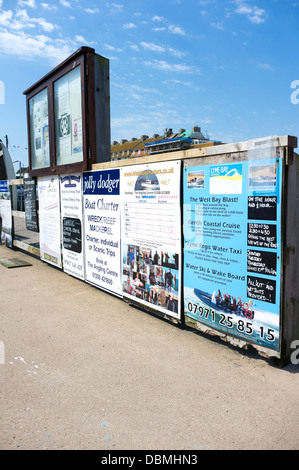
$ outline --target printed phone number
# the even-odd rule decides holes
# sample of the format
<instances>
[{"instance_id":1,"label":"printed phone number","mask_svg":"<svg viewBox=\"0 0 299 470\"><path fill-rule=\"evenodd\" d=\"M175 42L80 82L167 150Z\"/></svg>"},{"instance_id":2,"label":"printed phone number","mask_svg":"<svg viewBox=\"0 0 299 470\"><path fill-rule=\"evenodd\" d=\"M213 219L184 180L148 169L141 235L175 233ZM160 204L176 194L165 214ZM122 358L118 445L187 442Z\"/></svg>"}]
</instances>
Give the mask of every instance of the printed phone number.
<instances>
[{"instance_id":1,"label":"printed phone number","mask_svg":"<svg viewBox=\"0 0 299 470\"><path fill-rule=\"evenodd\" d=\"M235 327L240 333L244 333L248 335L253 335L253 326L252 322L240 319L236 322L233 321L234 317L228 314L218 312L219 317L220 315L219 325L231 329ZM209 320L215 323L216 319L216 311L213 309L205 307L205 308L197 304L188 301L187 309L188 307L188 311L194 314L198 314L201 319ZM270 328L266 328L260 325L259 330L259 334L260 338L266 341L273 342L276 340L274 334L275 330Z\"/></svg>"}]
</instances>

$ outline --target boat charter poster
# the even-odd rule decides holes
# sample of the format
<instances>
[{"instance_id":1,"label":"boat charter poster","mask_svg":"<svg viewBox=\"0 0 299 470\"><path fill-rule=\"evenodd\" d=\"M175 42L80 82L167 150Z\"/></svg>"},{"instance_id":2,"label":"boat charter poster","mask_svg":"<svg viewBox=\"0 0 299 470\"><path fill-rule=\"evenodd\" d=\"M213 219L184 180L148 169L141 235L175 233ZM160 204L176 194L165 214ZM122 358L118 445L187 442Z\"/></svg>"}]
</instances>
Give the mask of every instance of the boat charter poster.
<instances>
[{"instance_id":1,"label":"boat charter poster","mask_svg":"<svg viewBox=\"0 0 299 470\"><path fill-rule=\"evenodd\" d=\"M173 318L180 320L181 316L181 304L180 300L181 290L180 268L181 258L181 221L180 198L180 181L181 163L177 161L152 163L145 165L122 167L121 179L122 219L122 291L124 296Z\"/></svg>"},{"instance_id":2,"label":"boat charter poster","mask_svg":"<svg viewBox=\"0 0 299 470\"><path fill-rule=\"evenodd\" d=\"M276 351L280 350L280 336L279 332L280 318L281 234L281 194L282 164L280 159L263 160L207 165L183 168L183 184L184 270L184 316L191 319L191 323L198 322L231 335Z\"/></svg>"},{"instance_id":3,"label":"boat charter poster","mask_svg":"<svg viewBox=\"0 0 299 470\"><path fill-rule=\"evenodd\" d=\"M109 170L97 170L83 173L83 206L85 249L85 280L90 283L104 290L121 297L121 250L120 246L121 234L120 201L120 169L111 169Z\"/></svg>"}]
</instances>

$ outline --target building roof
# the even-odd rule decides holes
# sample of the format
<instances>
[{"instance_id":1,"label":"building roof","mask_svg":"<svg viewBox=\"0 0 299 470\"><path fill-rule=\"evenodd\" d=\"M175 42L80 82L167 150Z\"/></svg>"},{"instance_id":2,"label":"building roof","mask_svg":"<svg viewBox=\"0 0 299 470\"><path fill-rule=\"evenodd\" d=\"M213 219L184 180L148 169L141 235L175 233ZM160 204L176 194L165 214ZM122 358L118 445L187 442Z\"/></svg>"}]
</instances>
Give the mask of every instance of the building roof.
<instances>
[{"instance_id":1,"label":"building roof","mask_svg":"<svg viewBox=\"0 0 299 470\"><path fill-rule=\"evenodd\" d=\"M202 134L200 127L194 126L191 131L186 131L185 129L181 129L175 134L172 129L165 128L164 135L155 134L151 137L144 135L139 138L133 138L129 141L123 138L120 142L113 142L111 146L111 160L136 157L146 155L153 153L182 149L183 148L189 148L193 145L211 142L209 139Z\"/></svg>"}]
</instances>

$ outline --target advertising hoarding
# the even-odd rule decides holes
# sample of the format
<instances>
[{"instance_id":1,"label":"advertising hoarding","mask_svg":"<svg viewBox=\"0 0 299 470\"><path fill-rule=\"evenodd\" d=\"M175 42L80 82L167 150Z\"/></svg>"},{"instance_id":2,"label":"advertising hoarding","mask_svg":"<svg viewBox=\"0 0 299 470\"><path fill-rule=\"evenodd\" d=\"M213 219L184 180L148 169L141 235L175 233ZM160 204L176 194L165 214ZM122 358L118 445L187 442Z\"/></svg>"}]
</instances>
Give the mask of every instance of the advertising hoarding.
<instances>
[{"instance_id":1,"label":"advertising hoarding","mask_svg":"<svg viewBox=\"0 0 299 470\"><path fill-rule=\"evenodd\" d=\"M61 210L62 228L62 242L63 264L63 270L69 274L80 279L84 280L84 258L83 229L82 188L82 174L78 173L79 174L64 175L60 177Z\"/></svg>"},{"instance_id":2,"label":"advertising hoarding","mask_svg":"<svg viewBox=\"0 0 299 470\"><path fill-rule=\"evenodd\" d=\"M96 286L119 296L122 296L121 291L121 272L120 241L121 237L120 212L120 169L112 169L110 170L90 171L83 174L83 200L84 216L85 238L85 265L86 281Z\"/></svg>"},{"instance_id":3,"label":"advertising hoarding","mask_svg":"<svg viewBox=\"0 0 299 470\"><path fill-rule=\"evenodd\" d=\"M38 178L39 210L40 243L40 255L41 259L60 268L62 267L61 250L61 236L60 213L60 205L59 176L45 176Z\"/></svg>"},{"instance_id":4,"label":"advertising hoarding","mask_svg":"<svg viewBox=\"0 0 299 470\"><path fill-rule=\"evenodd\" d=\"M246 340L278 351L280 347L280 290L281 268L281 209L282 163L280 159L261 160L197 166L184 168L184 312L186 317Z\"/></svg>"},{"instance_id":5,"label":"advertising hoarding","mask_svg":"<svg viewBox=\"0 0 299 470\"><path fill-rule=\"evenodd\" d=\"M122 187L121 191L122 199L122 290L124 296L135 301L180 320L180 306L181 278L180 274L181 252L180 179L181 163L176 161L134 166L122 167Z\"/></svg>"},{"instance_id":6,"label":"advertising hoarding","mask_svg":"<svg viewBox=\"0 0 299 470\"><path fill-rule=\"evenodd\" d=\"M3 179L0 183L0 218L2 219L1 234L1 241L8 247L12 248L12 219L11 198L9 185L9 181Z\"/></svg>"},{"instance_id":7,"label":"advertising hoarding","mask_svg":"<svg viewBox=\"0 0 299 470\"><path fill-rule=\"evenodd\" d=\"M25 217L26 229L30 231L37 232L39 231L38 218L37 200L36 196L37 196L36 182L35 178L23 178L24 186L24 197L25 213Z\"/></svg>"}]
</instances>

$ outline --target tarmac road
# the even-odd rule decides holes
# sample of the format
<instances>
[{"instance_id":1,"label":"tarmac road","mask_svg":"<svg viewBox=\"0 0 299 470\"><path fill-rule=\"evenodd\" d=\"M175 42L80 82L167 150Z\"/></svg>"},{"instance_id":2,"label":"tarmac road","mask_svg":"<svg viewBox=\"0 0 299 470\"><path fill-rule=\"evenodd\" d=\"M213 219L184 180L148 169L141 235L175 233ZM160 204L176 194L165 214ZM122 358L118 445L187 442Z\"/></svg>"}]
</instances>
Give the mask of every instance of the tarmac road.
<instances>
[{"instance_id":1,"label":"tarmac road","mask_svg":"<svg viewBox=\"0 0 299 470\"><path fill-rule=\"evenodd\" d=\"M299 367L291 364L280 370L254 351L249 353L235 348L220 340L179 327L131 306L125 302L19 251L13 251L1 245L0 258L18 257L31 262L32 266L8 269L0 265L0 341L5 353L0 366L0 450L41 450L45 449L70 450L192 450L299 449Z\"/></svg>"}]
</instances>

